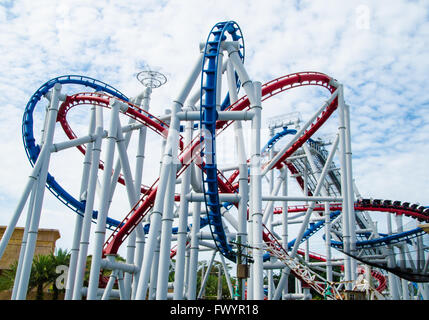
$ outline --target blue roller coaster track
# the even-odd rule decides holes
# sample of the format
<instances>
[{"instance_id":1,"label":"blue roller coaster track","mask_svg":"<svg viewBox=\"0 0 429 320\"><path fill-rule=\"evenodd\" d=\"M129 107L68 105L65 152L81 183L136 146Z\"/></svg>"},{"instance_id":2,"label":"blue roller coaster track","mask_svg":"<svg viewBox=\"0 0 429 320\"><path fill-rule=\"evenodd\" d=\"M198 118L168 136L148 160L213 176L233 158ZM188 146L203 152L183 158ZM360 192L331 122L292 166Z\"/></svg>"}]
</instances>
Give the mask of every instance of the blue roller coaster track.
<instances>
[{"instance_id":1,"label":"blue roller coaster track","mask_svg":"<svg viewBox=\"0 0 429 320\"><path fill-rule=\"evenodd\" d=\"M244 62L244 43L242 34L238 25L233 21L219 22L212 28L205 44L203 61L201 79L201 97L200 120L201 140L203 148L201 154L203 161L202 169L204 197L210 229L217 248L221 254L231 261L235 261L235 255L227 239L222 223L222 217L220 211L221 204L219 200L217 176L218 171L216 161L216 144L215 138L216 134L217 108L218 103L217 98L218 94L217 81L220 64L221 42L227 39L228 35L231 37L232 41L240 41L240 46L239 55ZM220 106L221 110L227 106ZM239 87L238 78L236 77L238 87Z\"/></svg>"}]
</instances>

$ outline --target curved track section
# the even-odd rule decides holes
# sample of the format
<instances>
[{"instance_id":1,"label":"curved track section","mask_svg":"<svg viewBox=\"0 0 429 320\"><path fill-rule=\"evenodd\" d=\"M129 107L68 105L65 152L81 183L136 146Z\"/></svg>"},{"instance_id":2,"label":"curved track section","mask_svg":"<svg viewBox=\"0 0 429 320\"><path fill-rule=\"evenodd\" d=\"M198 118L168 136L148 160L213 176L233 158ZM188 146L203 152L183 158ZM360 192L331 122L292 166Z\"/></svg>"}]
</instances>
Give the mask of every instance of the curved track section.
<instances>
[{"instance_id":1,"label":"curved track section","mask_svg":"<svg viewBox=\"0 0 429 320\"><path fill-rule=\"evenodd\" d=\"M418 220L419 221L429 222L429 214L422 213L419 209L405 208L401 206L397 206L389 205L391 206L378 205L375 203L368 203L363 206L362 201L355 202L354 211L387 212L393 214L407 216ZM420 228L417 228L392 235L387 235L374 239L357 241L355 245L359 248L370 248L378 246L383 246L408 240L414 238L423 234L425 232ZM342 204L332 204L330 207L331 215L331 219L336 217L341 212L342 208ZM306 234L311 235L320 229L323 225L325 221L320 221L307 229ZM304 212L308 209L306 206L292 206L288 208L288 213L295 213ZM342 248L342 242L331 240L333 247L340 249ZM324 212L324 205L321 204L316 206L313 211L316 212ZM281 214L283 208L279 207L274 209L274 214Z\"/></svg>"},{"instance_id":2,"label":"curved track section","mask_svg":"<svg viewBox=\"0 0 429 320\"><path fill-rule=\"evenodd\" d=\"M296 134L297 132L297 130L293 129L288 129L287 126L283 128L283 130L278 132L268 141L266 145L262 148L261 153L262 154L274 147L274 146L280 139L289 134Z\"/></svg>"},{"instance_id":3,"label":"curved track section","mask_svg":"<svg viewBox=\"0 0 429 320\"><path fill-rule=\"evenodd\" d=\"M201 133L200 135L203 146L201 153L203 163L201 167L203 180L203 189L210 227L214 241L221 254L230 260L235 260L235 257L226 237L222 223L222 217L220 211L221 204L219 200L218 189L218 173L216 161L216 131L218 96L217 82L220 75L219 69L222 65L222 61L220 58L221 46L221 42L227 39L227 34L235 41L242 40L241 31L236 23L231 21L218 23L212 28L205 45L203 63L201 77L201 90L200 127ZM244 57L242 49L239 53L243 61Z\"/></svg>"},{"instance_id":4,"label":"curved track section","mask_svg":"<svg viewBox=\"0 0 429 320\"><path fill-rule=\"evenodd\" d=\"M124 101L128 101L128 98L118 90L111 86L101 81L89 77L76 75L66 75L51 79L42 85L32 96L26 106L25 109L22 122L22 132L23 142L26 153L31 165L33 166L37 160L41 148L36 142L34 135L33 124L33 113L38 103L49 91L56 83L80 85L94 89L96 91L100 91L105 92ZM52 175L48 173L47 182L46 186L52 194L69 208L82 216L85 209L85 202L77 200L63 188L58 183ZM107 223L109 227L113 227L118 226L119 222L109 217ZM97 215L97 211L94 211L93 218L96 219Z\"/></svg>"}]
</instances>

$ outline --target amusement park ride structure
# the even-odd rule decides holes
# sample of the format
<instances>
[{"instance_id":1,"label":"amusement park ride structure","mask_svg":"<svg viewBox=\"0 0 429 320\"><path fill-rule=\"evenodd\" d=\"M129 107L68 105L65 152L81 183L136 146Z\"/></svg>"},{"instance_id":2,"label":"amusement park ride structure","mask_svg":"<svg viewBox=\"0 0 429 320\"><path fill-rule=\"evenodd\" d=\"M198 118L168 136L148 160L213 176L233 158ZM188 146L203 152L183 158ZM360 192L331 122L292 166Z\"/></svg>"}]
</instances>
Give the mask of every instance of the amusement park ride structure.
<instances>
[{"instance_id":1,"label":"amusement park ride structure","mask_svg":"<svg viewBox=\"0 0 429 320\"><path fill-rule=\"evenodd\" d=\"M158 117L149 112L152 91L168 80L160 72L145 70L136 77L146 88L132 99L105 83L85 76L67 75L49 80L34 93L25 109L22 126L24 147L33 169L0 244L0 258L23 211L27 207L25 228L12 297L19 300L26 298L43 202L45 187L76 215L65 299L155 299L197 300L197 273L204 249L212 252L209 270L217 254L225 273L232 299L309 299L316 294L326 299L345 299L347 292L360 291L369 299L429 299L429 265L427 237L422 226L429 221L429 208L397 201L362 198L353 180L349 106L345 102L343 85L332 77L318 72L300 72L287 75L263 84L251 79L244 66L245 52L242 32L234 21L216 23L210 32L182 89L173 101L168 113ZM292 117L269 123L269 140L264 147L261 142L263 102L288 90L305 86L317 86L325 89L330 98L305 121ZM51 154L75 147L83 154L80 190L68 191L49 173ZM161 152L159 178L147 185L143 184L145 155L154 153L145 146L150 130L159 141ZM233 137L237 161L233 166L220 167L217 141L223 132ZM77 136L67 116L74 107L87 111L89 122L87 134ZM120 220L112 218L111 204L119 182L128 200ZM38 142L34 132L34 111L45 99L47 103L45 119ZM338 121L332 142L317 139L315 134L330 118ZM309 239L320 230L324 230L325 255L309 252ZM382 233L370 214L386 212L388 232ZM83 286L88 254L92 255L88 285ZM297 182L302 195L290 195L289 185L292 180ZM226 260L235 265L235 295ZM69 140L54 142L54 132L62 129ZM127 254L125 263L114 259L122 245ZM404 231L403 219L409 219L416 227ZM291 277L296 281L296 292L288 291ZM68 93L67 88L84 87L82 92ZM291 240L292 225L298 225L295 238ZM102 270L112 270L108 280L102 276ZM332 249L339 250L341 258L332 258ZM128 149L131 139L136 142L137 150ZM174 270L174 283L168 283L172 266ZM273 270L279 270L279 278L275 282ZM395 219L398 230L393 230L391 218Z\"/></svg>"}]
</instances>

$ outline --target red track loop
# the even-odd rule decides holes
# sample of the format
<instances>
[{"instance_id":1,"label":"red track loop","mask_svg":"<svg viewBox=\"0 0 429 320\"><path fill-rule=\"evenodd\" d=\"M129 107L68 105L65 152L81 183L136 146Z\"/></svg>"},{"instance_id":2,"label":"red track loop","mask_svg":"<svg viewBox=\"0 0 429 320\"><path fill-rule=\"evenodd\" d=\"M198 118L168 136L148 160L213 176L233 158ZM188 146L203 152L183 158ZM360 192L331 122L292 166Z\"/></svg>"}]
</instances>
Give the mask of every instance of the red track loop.
<instances>
[{"instance_id":1,"label":"red track loop","mask_svg":"<svg viewBox=\"0 0 429 320\"><path fill-rule=\"evenodd\" d=\"M68 138L71 140L76 139L77 137L71 128L67 120L67 114L69 110L76 106L83 105L97 105L106 108L110 108L109 102L112 97L106 94L96 93L79 93L71 96L67 96L65 101L61 105L57 117L57 122L59 122ZM168 132L168 125L149 113L130 103L119 99L115 97L114 99L118 100L128 105L128 108L125 112L125 114L141 123L166 139ZM125 185L125 181L121 174L118 179L118 182ZM84 155L86 149L82 146L76 146ZM142 186L141 192L145 193L149 188ZM104 165L102 161L100 161L99 168L104 170ZM183 148L183 142L181 137L180 142L180 147Z\"/></svg>"},{"instance_id":2,"label":"red track loop","mask_svg":"<svg viewBox=\"0 0 429 320\"><path fill-rule=\"evenodd\" d=\"M57 118L67 135L71 139L75 139L76 137L69 125L66 119L67 114L70 109L78 105L98 105L106 108L110 108L109 103L111 99L119 100L128 106L127 110L123 113L143 124L158 134L166 138L168 133L168 125L149 113L130 103L110 96L105 94L95 93L79 93L71 96L67 96L66 100L60 106ZM181 148L183 148L182 144Z\"/></svg>"}]
</instances>

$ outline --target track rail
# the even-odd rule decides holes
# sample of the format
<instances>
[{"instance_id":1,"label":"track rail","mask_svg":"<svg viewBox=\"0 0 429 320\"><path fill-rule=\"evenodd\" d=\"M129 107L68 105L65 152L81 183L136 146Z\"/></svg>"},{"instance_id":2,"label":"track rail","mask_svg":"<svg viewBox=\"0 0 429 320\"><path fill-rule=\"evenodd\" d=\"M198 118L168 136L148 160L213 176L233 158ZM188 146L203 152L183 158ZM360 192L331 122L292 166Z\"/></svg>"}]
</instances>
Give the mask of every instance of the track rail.
<instances>
[{"instance_id":1,"label":"track rail","mask_svg":"<svg viewBox=\"0 0 429 320\"><path fill-rule=\"evenodd\" d=\"M221 254L230 260L235 261L235 256L224 232L220 210L221 205L218 192L218 174L216 156L216 131L218 95L218 90L217 86L219 74L219 68L222 64L220 58L221 50L221 43L226 40L228 35L235 41L242 40L241 32L237 24L232 21L217 23L210 32L205 45L201 77L201 97L200 119L201 141L203 145L201 155L204 163L201 167L202 171L204 200L207 211L210 228L215 245ZM244 55L242 50L240 54L243 61Z\"/></svg>"},{"instance_id":2,"label":"track rail","mask_svg":"<svg viewBox=\"0 0 429 320\"><path fill-rule=\"evenodd\" d=\"M361 211L384 212L400 215L404 215L421 221L429 222L429 212L424 213L417 209L407 208L392 205L388 206L383 205L371 204L370 203L363 205L362 201L355 202L354 211ZM425 232L420 228L417 228L396 234L383 236L375 239L357 241L356 244L357 248L371 248L412 239L423 234ZM303 205L301 206L292 206L288 207L288 213L294 213L305 212L308 208L308 206ZM311 235L321 228L325 221L322 221L315 224L306 231L306 235ZM330 209L332 216L332 212L341 212L342 208L342 204L331 204ZM318 212L324 212L324 205L319 204L315 206L313 211ZM332 240L332 246L336 248L342 248L342 242ZM281 214L283 210L280 206L279 207L274 208L274 214Z\"/></svg>"},{"instance_id":3,"label":"track rail","mask_svg":"<svg viewBox=\"0 0 429 320\"><path fill-rule=\"evenodd\" d=\"M25 108L22 123L22 135L25 152L29 161L33 167L36 162L41 149L35 140L33 127L34 123L33 116L34 111L37 105L43 96L47 95L49 91L54 85L58 83L62 85L79 85L109 94L124 101L128 101L127 97L117 89L101 81L89 77L77 75L64 75L50 80L45 83L32 95ZM48 173L46 186L51 193L66 206L78 214L83 215L85 208L85 202L77 200L60 185L50 173ZM116 226L119 222L111 218L107 218L107 224L109 228ZM93 218L96 219L98 211L94 211Z\"/></svg>"}]
</instances>

